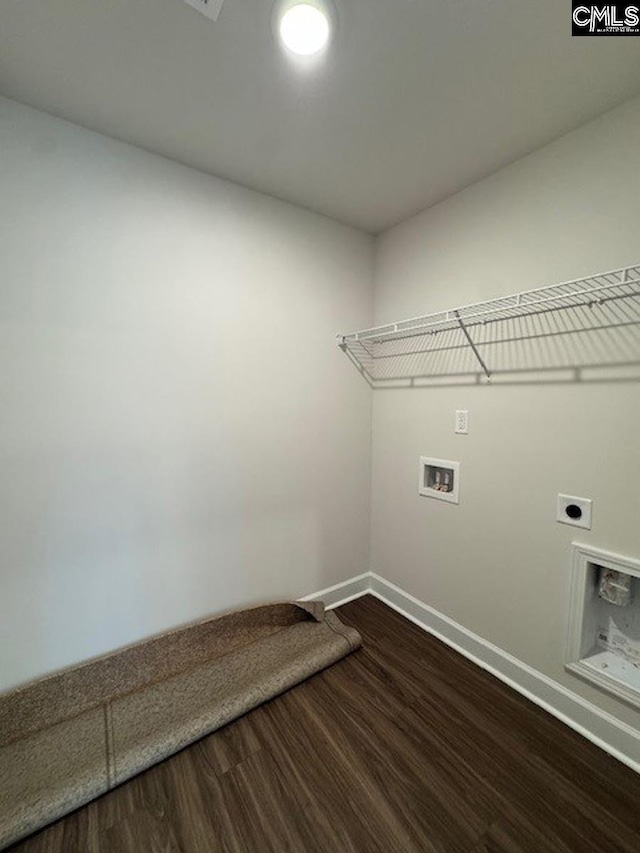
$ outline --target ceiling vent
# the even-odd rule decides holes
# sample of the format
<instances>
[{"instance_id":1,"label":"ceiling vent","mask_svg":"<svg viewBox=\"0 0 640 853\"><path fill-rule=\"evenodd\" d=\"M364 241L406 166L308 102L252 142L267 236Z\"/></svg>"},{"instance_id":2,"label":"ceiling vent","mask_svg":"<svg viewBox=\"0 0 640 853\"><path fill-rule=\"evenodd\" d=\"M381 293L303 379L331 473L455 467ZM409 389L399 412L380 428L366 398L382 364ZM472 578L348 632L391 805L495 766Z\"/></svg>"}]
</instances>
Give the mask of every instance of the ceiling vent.
<instances>
[{"instance_id":1,"label":"ceiling vent","mask_svg":"<svg viewBox=\"0 0 640 853\"><path fill-rule=\"evenodd\" d=\"M207 17L215 21L218 19L224 0L182 0L187 4L200 12Z\"/></svg>"}]
</instances>

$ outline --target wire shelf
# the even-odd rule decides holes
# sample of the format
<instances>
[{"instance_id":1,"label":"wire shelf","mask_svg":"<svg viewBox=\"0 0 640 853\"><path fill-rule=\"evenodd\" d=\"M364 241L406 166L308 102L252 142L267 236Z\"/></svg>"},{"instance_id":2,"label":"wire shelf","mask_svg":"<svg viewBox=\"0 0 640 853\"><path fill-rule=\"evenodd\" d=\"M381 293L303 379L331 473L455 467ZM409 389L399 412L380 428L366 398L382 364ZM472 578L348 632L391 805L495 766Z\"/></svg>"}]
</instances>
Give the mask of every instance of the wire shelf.
<instances>
[{"instance_id":1,"label":"wire shelf","mask_svg":"<svg viewBox=\"0 0 640 853\"><path fill-rule=\"evenodd\" d=\"M497 373L530 370L544 370L638 363L640 359L640 263L580 279L338 336L339 345L374 388L392 382L412 382L417 378L484 375L488 381Z\"/></svg>"}]
</instances>

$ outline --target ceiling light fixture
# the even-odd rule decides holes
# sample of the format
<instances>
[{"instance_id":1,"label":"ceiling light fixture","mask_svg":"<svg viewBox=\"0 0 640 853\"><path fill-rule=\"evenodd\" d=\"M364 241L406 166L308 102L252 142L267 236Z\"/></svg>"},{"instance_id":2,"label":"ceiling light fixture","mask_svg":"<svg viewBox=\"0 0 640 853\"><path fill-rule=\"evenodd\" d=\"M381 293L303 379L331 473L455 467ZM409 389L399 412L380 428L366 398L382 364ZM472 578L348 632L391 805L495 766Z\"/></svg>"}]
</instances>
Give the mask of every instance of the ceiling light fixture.
<instances>
[{"instance_id":1,"label":"ceiling light fixture","mask_svg":"<svg viewBox=\"0 0 640 853\"><path fill-rule=\"evenodd\" d=\"M309 3L298 3L287 8L280 18L279 30L280 38L287 49L300 56L310 56L318 53L327 46L331 32L329 18L326 12L317 5Z\"/></svg>"}]
</instances>

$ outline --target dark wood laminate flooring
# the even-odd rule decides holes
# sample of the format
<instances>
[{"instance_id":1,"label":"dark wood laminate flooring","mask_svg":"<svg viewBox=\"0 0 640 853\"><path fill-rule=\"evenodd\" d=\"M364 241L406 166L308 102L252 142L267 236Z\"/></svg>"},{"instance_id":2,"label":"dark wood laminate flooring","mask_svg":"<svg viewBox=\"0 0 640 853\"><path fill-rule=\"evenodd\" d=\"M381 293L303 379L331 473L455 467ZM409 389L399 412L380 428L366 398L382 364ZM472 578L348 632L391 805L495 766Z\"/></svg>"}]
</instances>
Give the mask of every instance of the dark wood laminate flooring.
<instances>
[{"instance_id":1,"label":"dark wood laminate flooring","mask_svg":"<svg viewBox=\"0 0 640 853\"><path fill-rule=\"evenodd\" d=\"M364 649L12 848L14 853L351 853L640 853L640 777L513 691L370 596L341 607L340 616L363 633Z\"/></svg>"}]
</instances>

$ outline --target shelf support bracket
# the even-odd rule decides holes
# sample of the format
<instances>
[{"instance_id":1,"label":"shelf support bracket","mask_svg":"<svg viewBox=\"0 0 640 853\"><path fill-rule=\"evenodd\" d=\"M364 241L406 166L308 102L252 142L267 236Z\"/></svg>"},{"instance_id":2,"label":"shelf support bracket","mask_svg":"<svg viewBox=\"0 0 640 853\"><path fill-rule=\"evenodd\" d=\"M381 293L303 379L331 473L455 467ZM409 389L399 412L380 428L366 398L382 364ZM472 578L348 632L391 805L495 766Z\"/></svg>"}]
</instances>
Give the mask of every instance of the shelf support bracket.
<instances>
[{"instance_id":1,"label":"shelf support bracket","mask_svg":"<svg viewBox=\"0 0 640 853\"><path fill-rule=\"evenodd\" d=\"M482 368L489 381L492 375L478 350L457 310L452 313L454 313L455 317L475 356Z\"/></svg>"}]
</instances>

